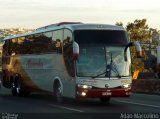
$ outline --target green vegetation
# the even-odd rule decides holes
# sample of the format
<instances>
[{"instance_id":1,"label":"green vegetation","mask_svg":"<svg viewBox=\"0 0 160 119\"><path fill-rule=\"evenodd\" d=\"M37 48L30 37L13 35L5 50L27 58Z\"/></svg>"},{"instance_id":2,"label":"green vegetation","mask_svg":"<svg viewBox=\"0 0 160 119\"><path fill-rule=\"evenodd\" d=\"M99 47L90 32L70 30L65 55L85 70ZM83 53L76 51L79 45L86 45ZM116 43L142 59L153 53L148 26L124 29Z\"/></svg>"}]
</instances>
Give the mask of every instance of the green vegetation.
<instances>
[{"instance_id":1,"label":"green vegetation","mask_svg":"<svg viewBox=\"0 0 160 119\"><path fill-rule=\"evenodd\" d=\"M136 53L134 48L131 48L132 58L132 67L133 71L138 70L141 72L143 72L145 69L144 62L148 62L146 61L148 60L150 56L147 55L152 53L149 52L151 52L151 48L154 49L156 49L157 44L158 46L158 41L157 39L158 33L157 29L149 28L148 24L147 26L147 20L145 19L141 19L143 20L136 19L134 22L128 23L126 27L125 27L128 33L130 41L132 42L137 41L139 41L142 47L143 53L143 58L141 59L137 59L136 57ZM121 22L117 22L116 25L121 26L123 26L123 23ZM152 63L153 66L149 67L151 68L155 67L156 63L157 62L154 62L155 64Z\"/></svg>"}]
</instances>

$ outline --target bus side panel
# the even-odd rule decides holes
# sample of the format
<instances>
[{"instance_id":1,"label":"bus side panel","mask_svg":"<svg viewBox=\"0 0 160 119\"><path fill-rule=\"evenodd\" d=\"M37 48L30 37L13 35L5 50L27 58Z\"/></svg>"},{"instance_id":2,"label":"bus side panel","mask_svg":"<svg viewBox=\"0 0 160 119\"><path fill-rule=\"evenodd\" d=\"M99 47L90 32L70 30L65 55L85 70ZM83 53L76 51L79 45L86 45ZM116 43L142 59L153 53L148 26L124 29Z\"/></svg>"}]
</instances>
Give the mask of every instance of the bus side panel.
<instances>
[{"instance_id":1,"label":"bus side panel","mask_svg":"<svg viewBox=\"0 0 160 119\"><path fill-rule=\"evenodd\" d=\"M37 86L39 89L50 92L53 92L53 83L55 79L55 77L59 77L61 81L63 89L63 96L68 97L74 97L75 95L75 82L68 74L65 67L63 57L62 55L57 53L52 53L54 54L47 54L35 55L31 55L21 56L20 59L20 63L22 67L22 70L20 70L21 74L23 74L23 79L29 78L29 80L33 83L29 83L30 87L33 84ZM28 80L24 81L27 85Z\"/></svg>"},{"instance_id":2,"label":"bus side panel","mask_svg":"<svg viewBox=\"0 0 160 119\"><path fill-rule=\"evenodd\" d=\"M17 76L22 80L20 80L22 85L25 90L36 89L37 89L39 88L35 86L30 79L26 74L22 67L22 64L20 62L20 56L18 55L14 56L11 56L3 57L3 78L2 80L4 87L9 88L11 88L11 84L13 80L14 82L15 77ZM30 86L30 89L27 87Z\"/></svg>"},{"instance_id":3,"label":"bus side panel","mask_svg":"<svg viewBox=\"0 0 160 119\"><path fill-rule=\"evenodd\" d=\"M53 80L54 76L60 76L62 78L63 76L61 72L64 70L59 66L58 67L59 63L60 62L56 62L59 61L55 59L57 59L57 56L61 56L60 55L56 55L56 57L52 54L47 54L49 55L30 55L22 56L20 57L20 61L22 65L22 67L26 74L32 81L35 84L41 89L51 91L53 90Z\"/></svg>"}]
</instances>

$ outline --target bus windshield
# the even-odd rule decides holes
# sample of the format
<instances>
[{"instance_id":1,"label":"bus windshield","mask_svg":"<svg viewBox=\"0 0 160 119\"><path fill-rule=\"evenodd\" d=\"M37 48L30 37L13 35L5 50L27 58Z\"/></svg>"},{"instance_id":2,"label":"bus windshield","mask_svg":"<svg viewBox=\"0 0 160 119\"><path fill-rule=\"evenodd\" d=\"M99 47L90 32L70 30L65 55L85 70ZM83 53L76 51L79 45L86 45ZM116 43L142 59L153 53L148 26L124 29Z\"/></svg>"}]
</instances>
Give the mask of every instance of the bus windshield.
<instances>
[{"instance_id":1,"label":"bus windshield","mask_svg":"<svg viewBox=\"0 0 160 119\"><path fill-rule=\"evenodd\" d=\"M81 76L102 77L112 77L129 76L131 75L130 70L131 63L130 58L130 54L128 50L127 53L128 60L127 63L124 59L124 49L127 44L128 44L126 32L121 30L77 30L75 31L74 32L74 40L79 44L80 50L80 56L76 64L77 72L77 76Z\"/></svg>"},{"instance_id":2,"label":"bus windshield","mask_svg":"<svg viewBox=\"0 0 160 119\"><path fill-rule=\"evenodd\" d=\"M99 46L90 46L92 47L81 46L80 49L80 56L76 64L77 72L77 76L82 76L93 77L106 77L129 76L131 75L130 68L131 64L129 50L127 53L128 60L127 63L124 59L124 47ZM103 75L98 75L101 74Z\"/></svg>"}]
</instances>

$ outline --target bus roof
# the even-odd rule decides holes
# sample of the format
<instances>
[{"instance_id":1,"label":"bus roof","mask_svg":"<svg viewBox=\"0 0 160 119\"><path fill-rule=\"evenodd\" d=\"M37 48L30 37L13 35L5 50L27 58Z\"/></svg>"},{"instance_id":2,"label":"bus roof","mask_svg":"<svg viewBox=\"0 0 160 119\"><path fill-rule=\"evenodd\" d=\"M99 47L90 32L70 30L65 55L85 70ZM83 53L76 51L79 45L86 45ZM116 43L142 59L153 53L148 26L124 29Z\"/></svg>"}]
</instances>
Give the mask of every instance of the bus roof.
<instances>
[{"instance_id":1,"label":"bus roof","mask_svg":"<svg viewBox=\"0 0 160 119\"><path fill-rule=\"evenodd\" d=\"M65 29L70 29L71 31L78 30L121 30L125 31L125 29L123 27L114 25L102 24L84 24L80 22L60 22L60 23L48 25L49 26L45 26L35 29L34 31L22 34L14 35L13 36L11 35L6 37L1 41L3 41L15 38L22 37L35 34L40 33L46 32L49 31L57 30L67 28Z\"/></svg>"}]
</instances>

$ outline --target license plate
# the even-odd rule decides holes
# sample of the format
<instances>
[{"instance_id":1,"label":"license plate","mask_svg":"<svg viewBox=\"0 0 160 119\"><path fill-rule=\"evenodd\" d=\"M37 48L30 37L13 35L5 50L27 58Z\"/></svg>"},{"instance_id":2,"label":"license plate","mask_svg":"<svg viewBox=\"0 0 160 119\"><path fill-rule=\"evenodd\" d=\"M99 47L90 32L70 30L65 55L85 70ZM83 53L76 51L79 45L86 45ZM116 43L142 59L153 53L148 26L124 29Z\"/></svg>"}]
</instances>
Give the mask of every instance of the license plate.
<instances>
[{"instance_id":1,"label":"license plate","mask_svg":"<svg viewBox=\"0 0 160 119\"><path fill-rule=\"evenodd\" d=\"M102 92L103 97L104 96L111 95L111 92Z\"/></svg>"}]
</instances>

